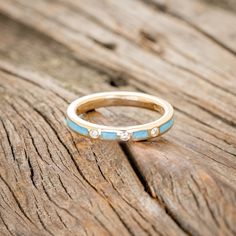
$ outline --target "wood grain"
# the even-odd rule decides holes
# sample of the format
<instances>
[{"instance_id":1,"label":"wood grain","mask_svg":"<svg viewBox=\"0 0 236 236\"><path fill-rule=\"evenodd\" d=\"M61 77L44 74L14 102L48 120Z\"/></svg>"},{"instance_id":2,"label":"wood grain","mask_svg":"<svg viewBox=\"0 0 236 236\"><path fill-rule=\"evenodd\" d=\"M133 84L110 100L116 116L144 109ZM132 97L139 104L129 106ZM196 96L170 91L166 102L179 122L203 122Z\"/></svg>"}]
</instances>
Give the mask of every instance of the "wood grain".
<instances>
[{"instance_id":1,"label":"wood grain","mask_svg":"<svg viewBox=\"0 0 236 236\"><path fill-rule=\"evenodd\" d=\"M181 0L168 2L160 1L54 1L42 0L35 2L24 0L0 0L0 26L1 30L0 49L0 133L1 137L0 156L0 185L1 189L0 212L0 235L205 235L236 235L236 203L236 144L235 125L236 115L235 82L236 64L235 51L234 28L224 27L213 28L212 23L219 21L218 15L225 20L226 26L235 21L235 15L231 12L202 2ZM70 132L63 123L66 108L70 101L80 95L107 90L126 90L141 91L162 97L170 101L176 109L176 124L173 130L157 141L121 144L112 142L91 141ZM104 123L141 123L154 118L152 113L144 111L141 116L139 110L130 110L124 114L124 110L110 109L103 109L99 112L94 112L88 115L88 119ZM199 8L202 12L201 17L195 13ZM176 8L175 3L184 7Z\"/></svg>"}]
</instances>

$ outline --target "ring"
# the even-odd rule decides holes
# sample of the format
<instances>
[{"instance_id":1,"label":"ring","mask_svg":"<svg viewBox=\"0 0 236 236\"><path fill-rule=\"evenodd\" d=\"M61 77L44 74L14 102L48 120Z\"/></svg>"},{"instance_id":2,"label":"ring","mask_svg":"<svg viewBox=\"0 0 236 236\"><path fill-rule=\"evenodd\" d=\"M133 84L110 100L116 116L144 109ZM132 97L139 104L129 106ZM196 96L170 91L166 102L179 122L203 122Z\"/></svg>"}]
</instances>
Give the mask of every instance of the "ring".
<instances>
[{"instance_id":1,"label":"ring","mask_svg":"<svg viewBox=\"0 0 236 236\"><path fill-rule=\"evenodd\" d=\"M97 93L81 97L72 102L68 107L67 112L67 124L69 128L77 133L94 139L111 140L118 140L125 141L132 140L136 141L145 140L159 136L165 133L173 126L174 120L173 118L174 112L173 108L170 103L162 99L144 93L134 92L119 91L117 92L109 92ZM89 111L102 107L106 107L108 106L131 106L145 108L156 111L161 114L161 117L151 122L145 124L130 126L108 126L96 124L83 119L83 115Z\"/></svg>"}]
</instances>

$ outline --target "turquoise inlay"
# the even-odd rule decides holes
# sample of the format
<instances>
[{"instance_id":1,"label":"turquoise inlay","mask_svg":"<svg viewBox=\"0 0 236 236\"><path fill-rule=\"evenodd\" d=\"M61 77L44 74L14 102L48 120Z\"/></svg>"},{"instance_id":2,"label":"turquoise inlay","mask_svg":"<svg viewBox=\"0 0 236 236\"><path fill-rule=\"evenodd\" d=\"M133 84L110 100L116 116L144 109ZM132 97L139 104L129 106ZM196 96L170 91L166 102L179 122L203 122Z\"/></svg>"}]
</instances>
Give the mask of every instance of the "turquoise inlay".
<instances>
[{"instance_id":1,"label":"turquoise inlay","mask_svg":"<svg viewBox=\"0 0 236 236\"><path fill-rule=\"evenodd\" d=\"M117 139L117 135L116 132L102 131L101 134L101 138L103 139L112 140L116 140Z\"/></svg>"},{"instance_id":2,"label":"turquoise inlay","mask_svg":"<svg viewBox=\"0 0 236 236\"><path fill-rule=\"evenodd\" d=\"M148 136L148 131L146 130L139 130L141 131L137 131L133 132L132 137L132 138L137 139L144 139L148 138L149 134Z\"/></svg>"},{"instance_id":3,"label":"turquoise inlay","mask_svg":"<svg viewBox=\"0 0 236 236\"><path fill-rule=\"evenodd\" d=\"M173 125L174 121L172 118L171 120L170 120L164 124L160 127L160 133L164 133L166 131Z\"/></svg>"},{"instance_id":4,"label":"turquoise inlay","mask_svg":"<svg viewBox=\"0 0 236 236\"><path fill-rule=\"evenodd\" d=\"M88 129L79 125L68 119L67 120L67 125L73 130L79 133L80 134L84 135L88 135Z\"/></svg>"}]
</instances>

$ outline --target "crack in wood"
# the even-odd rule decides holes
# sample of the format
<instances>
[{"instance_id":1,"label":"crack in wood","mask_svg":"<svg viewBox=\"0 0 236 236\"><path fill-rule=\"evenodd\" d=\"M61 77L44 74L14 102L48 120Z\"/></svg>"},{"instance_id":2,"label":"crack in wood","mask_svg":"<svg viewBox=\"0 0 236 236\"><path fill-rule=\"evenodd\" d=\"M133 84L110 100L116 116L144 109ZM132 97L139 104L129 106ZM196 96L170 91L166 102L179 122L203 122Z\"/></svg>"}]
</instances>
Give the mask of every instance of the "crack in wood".
<instances>
[{"instance_id":1,"label":"crack in wood","mask_svg":"<svg viewBox=\"0 0 236 236\"><path fill-rule=\"evenodd\" d=\"M132 153L131 151L130 153L129 147L124 143L120 143L120 145L126 156L131 165L140 181L144 187L145 191L152 197L158 201L159 204L160 202L162 206L165 210L168 215L182 231L188 235L192 235L191 234L185 227L185 226L180 223L178 218L173 215L168 206L163 199L158 199L156 195L155 198L152 194L152 193L149 188L149 185L146 179L145 180L145 176L142 175L142 171L140 171L138 166Z\"/></svg>"},{"instance_id":2,"label":"crack in wood","mask_svg":"<svg viewBox=\"0 0 236 236\"><path fill-rule=\"evenodd\" d=\"M152 0L138 0L145 3L151 7L171 16L185 23L203 35L213 42L233 55L236 56L236 52L216 38L211 35L193 23L184 18L180 15L175 12L174 12L168 8L168 6L163 7L163 5L159 4L156 1Z\"/></svg>"}]
</instances>

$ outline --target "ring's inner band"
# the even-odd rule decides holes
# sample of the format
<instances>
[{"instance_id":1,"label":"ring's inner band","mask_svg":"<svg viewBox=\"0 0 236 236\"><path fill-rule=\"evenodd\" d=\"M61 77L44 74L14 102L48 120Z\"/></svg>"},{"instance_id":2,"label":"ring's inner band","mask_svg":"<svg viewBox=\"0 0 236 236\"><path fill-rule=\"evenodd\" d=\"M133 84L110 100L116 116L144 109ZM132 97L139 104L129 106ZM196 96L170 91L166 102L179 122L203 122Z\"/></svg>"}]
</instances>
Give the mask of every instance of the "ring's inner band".
<instances>
[{"instance_id":1,"label":"ring's inner band","mask_svg":"<svg viewBox=\"0 0 236 236\"><path fill-rule=\"evenodd\" d=\"M131 106L149 109L152 110L159 112L160 114L164 114L164 110L163 107L156 103L150 102L150 100L144 101L137 100L137 99L135 96L133 100L132 97L124 98L112 98L106 97L108 98L97 98L91 101L92 100L83 103L78 106L76 111L77 115L80 115L85 113L91 110L93 110L97 108L112 106Z\"/></svg>"}]
</instances>

